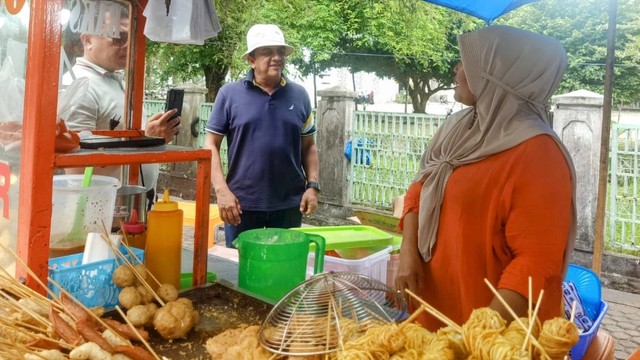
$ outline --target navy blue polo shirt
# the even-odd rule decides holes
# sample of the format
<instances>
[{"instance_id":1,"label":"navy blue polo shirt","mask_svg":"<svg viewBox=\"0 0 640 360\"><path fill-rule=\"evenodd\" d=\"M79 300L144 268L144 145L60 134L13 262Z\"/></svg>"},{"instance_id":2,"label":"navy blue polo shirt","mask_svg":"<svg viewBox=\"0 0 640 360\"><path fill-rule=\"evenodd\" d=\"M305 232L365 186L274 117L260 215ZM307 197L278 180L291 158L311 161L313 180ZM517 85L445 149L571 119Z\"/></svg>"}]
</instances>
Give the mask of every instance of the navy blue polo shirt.
<instances>
[{"instance_id":1,"label":"navy blue polo shirt","mask_svg":"<svg viewBox=\"0 0 640 360\"><path fill-rule=\"evenodd\" d=\"M245 79L226 84L219 90L206 130L226 137L228 148L228 173L225 179L230 189L238 199L243 210L254 211L272 211L299 206L302 195L305 190L306 179L302 165L302 136L313 136L316 131L309 96L304 88L283 78L278 89L271 96L253 83L254 75L252 69Z\"/></svg>"}]
</instances>

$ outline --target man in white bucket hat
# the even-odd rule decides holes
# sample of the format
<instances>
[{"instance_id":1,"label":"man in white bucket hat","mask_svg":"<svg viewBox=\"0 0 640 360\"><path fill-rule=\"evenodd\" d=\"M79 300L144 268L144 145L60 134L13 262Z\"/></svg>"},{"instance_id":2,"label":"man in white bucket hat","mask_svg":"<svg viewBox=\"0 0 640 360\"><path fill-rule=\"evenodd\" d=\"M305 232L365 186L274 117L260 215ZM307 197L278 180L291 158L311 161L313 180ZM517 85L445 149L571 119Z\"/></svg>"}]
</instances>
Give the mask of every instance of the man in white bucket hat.
<instances>
[{"instance_id":1,"label":"man in white bucket hat","mask_svg":"<svg viewBox=\"0 0 640 360\"><path fill-rule=\"evenodd\" d=\"M247 33L247 51L242 56L252 68L245 79L225 84L218 92L212 113L206 127L205 147L212 150L212 178L221 217L225 224L225 238L227 247L235 247L232 243L242 231L259 228L285 228L300 227L302 215L311 215L317 207L319 164L314 135L316 131L309 96L303 87L292 82L283 75L286 57L294 51L293 47L285 43L284 35L278 26L270 24L256 24ZM225 178L222 169L220 157L220 147L225 136L227 137L228 153L228 170Z\"/></svg>"}]
</instances>

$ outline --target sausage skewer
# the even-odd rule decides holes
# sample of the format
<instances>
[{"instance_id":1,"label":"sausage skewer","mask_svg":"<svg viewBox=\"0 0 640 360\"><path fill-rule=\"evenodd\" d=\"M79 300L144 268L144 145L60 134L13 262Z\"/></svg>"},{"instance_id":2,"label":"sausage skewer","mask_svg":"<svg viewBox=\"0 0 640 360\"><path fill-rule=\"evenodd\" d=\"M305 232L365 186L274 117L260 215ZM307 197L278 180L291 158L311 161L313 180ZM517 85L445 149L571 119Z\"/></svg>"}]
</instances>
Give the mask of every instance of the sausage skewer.
<instances>
[{"instance_id":1,"label":"sausage skewer","mask_svg":"<svg viewBox=\"0 0 640 360\"><path fill-rule=\"evenodd\" d=\"M116 305L116 309L121 315L128 325L138 334L138 338L142 341L145 346L149 351L155 358L156 360L160 360L160 358L155 352L146 340L140 335L138 331L129 320L126 315L121 309L120 307Z\"/></svg>"}]
</instances>

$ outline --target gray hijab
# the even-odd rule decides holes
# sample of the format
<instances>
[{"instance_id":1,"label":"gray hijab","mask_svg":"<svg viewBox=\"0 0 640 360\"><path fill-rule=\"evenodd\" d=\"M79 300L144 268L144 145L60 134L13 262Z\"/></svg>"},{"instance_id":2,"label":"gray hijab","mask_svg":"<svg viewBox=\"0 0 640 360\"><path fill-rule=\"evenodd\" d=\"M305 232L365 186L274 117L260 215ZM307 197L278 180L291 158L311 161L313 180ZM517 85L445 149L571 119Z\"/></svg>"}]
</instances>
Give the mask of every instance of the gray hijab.
<instances>
[{"instance_id":1,"label":"gray hijab","mask_svg":"<svg viewBox=\"0 0 640 360\"><path fill-rule=\"evenodd\" d=\"M436 241L441 207L445 188L449 177L455 168L479 161L491 155L511 148L537 135L546 134L554 138L564 155L571 172L573 187L572 221L564 261L564 272L568 264L575 236L576 217L575 204L575 172L570 155L552 128L547 110L547 103L562 79L566 66L566 52L559 42L549 37L506 26L489 26L479 30L459 35L458 40L462 63L470 89L476 99L475 106L464 109L452 115L437 132L422 157L417 180L424 181L420 201L418 246L424 260L429 261Z\"/></svg>"}]
</instances>

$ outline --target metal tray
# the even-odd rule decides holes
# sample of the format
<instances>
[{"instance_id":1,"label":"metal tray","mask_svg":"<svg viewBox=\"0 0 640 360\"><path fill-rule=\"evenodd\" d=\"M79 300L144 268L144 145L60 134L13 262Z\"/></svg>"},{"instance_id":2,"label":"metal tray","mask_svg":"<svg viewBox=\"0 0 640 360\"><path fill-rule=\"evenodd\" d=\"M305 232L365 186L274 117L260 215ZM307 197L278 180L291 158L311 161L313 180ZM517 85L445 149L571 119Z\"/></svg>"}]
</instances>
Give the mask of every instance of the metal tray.
<instances>
[{"instance_id":1,"label":"metal tray","mask_svg":"<svg viewBox=\"0 0 640 360\"><path fill-rule=\"evenodd\" d=\"M189 333L187 338L170 341L161 338L157 332L151 328L146 328L150 333L149 343L157 354L175 360L200 359L212 359L205 349L205 344L208 339L226 330L244 325L260 325L267 316L273 305L267 302L247 294L230 285L225 285L218 282L214 282L200 287L190 289L180 293L180 297L186 297L193 301L194 306L200 315L200 323ZM119 313L110 312L107 316L119 319Z\"/></svg>"}]
</instances>

